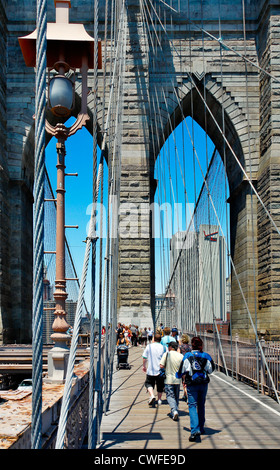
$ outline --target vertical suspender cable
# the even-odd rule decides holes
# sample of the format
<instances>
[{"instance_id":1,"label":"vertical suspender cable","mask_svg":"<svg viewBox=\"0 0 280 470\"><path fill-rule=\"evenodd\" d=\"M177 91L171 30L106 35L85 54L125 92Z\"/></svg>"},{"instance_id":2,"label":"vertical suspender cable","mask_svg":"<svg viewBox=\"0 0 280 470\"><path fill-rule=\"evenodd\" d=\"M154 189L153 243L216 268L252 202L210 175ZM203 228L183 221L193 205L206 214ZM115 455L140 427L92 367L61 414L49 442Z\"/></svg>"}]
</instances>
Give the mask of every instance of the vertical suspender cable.
<instances>
[{"instance_id":1,"label":"vertical suspender cable","mask_svg":"<svg viewBox=\"0 0 280 470\"><path fill-rule=\"evenodd\" d=\"M92 248L92 284L91 297L92 295L91 304L90 341L90 371L89 394L89 411L88 434L88 448L94 448L93 422L94 408L93 403L95 398L94 387L94 339L95 317L95 279L96 257L96 245L94 244ZM98 0L94 0L94 80L93 89L94 93L93 100L93 200L95 203L96 187L96 179L97 157L97 78L98 56L98 11L99 5Z\"/></svg>"},{"instance_id":2,"label":"vertical suspender cable","mask_svg":"<svg viewBox=\"0 0 280 470\"><path fill-rule=\"evenodd\" d=\"M80 289L73 334L68 368L65 388L66 390L66 394L64 394L58 436L56 448L62 448L66 427L66 421L70 398L70 391L72 379L74 363L74 355L76 350L79 330L81 309L81 303L83 299L84 293L87 270L89 261L90 249L91 244L93 245L92 256L92 282L93 286L92 291L91 332L91 338L94 338L94 321L95 299L95 256L96 252L95 219L95 204L98 198L98 192L100 180L103 168L102 154L98 172L97 179L96 181L97 144L97 133L95 132L93 155L93 207L91 217L89 233L86 243L87 243L83 269L82 280ZM90 369L89 404L89 446L91 446L92 438L93 401L94 389L94 342L91 340ZM97 52L95 52L96 85L94 88L95 100L96 98L97 84ZM94 125L97 131L97 116ZM95 42L96 48L97 46L97 42ZM96 112L96 105L94 109Z\"/></svg>"},{"instance_id":3,"label":"vertical suspender cable","mask_svg":"<svg viewBox=\"0 0 280 470\"><path fill-rule=\"evenodd\" d=\"M102 261L103 257L103 208L104 174L104 154L102 151L101 158L102 169L101 188L101 197L100 204L101 208L100 213L100 234L99 257L99 302L98 306L99 320L99 328L98 335L99 339L98 344L98 367L96 377L97 375L97 398L96 402L97 408L96 417L97 441L99 445L100 435L100 425L101 421L103 404L102 403L102 371L101 367L102 363L101 357L102 351L101 352L102 329L102 288L102 269L103 265ZM95 30L96 40L98 42L98 10L97 8L96 17L96 21L97 25ZM103 123L104 121L104 111L103 113Z\"/></svg>"},{"instance_id":4,"label":"vertical suspender cable","mask_svg":"<svg viewBox=\"0 0 280 470\"><path fill-rule=\"evenodd\" d=\"M94 406L94 417L93 421L92 442L92 448L95 448L100 441L100 426L102 417L103 407L102 387L101 368L101 332L102 310L102 302L101 295L102 285L102 281L101 258L100 263L99 296L99 326L98 357L96 371L96 380ZM102 152L101 158L103 159L104 150L103 146L105 142L103 139L101 152ZM100 249L102 252L102 243L100 243ZM101 228L102 226L102 212L101 214ZM107 122L106 124L106 134L107 132ZM115 137L116 139L117 131ZM110 95L111 97L111 90ZM115 72L115 66L114 69Z\"/></svg>"},{"instance_id":5,"label":"vertical suspender cable","mask_svg":"<svg viewBox=\"0 0 280 470\"><path fill-rule=\"evenodd\" d=\"M101 367L101 358L102 350L101 352L102 330L101 331L102 323L102 259L102 204L103 196L102 198L103 186L103 169L104 159L102 154L101 159L102 170L101 189L101 206L100 223L101 227L100 234L100 243L99 247L100 251L99 279L99 286L98 309L98 341L95 382L93 418L93 431L94 449L99 442L100 424L101 420L102 402L102 390Z\"/></svg>"},{"instance_id":6,"label":"vertical suspender cable","mask_svg":"<svg viewBox=\"0 0 280 470\"><path fill-rule=\"evenodd\" d=\"M276 231L280 236L280 231L276 224L253 185L251 180L242 166L239 161L234 151L225 135L223 133L218 123L197 86L195 82L192 79L191 75L188 73L189 76L193 84L196 89L198 94L203 101L218 130L222 135L228 147L249 184L250 184L251 188L264 210ZM253 321L249 308L240 283L234 264L227 246L228 254L233 270L235 276L248 314L251 324L252 328L257 336L256 326ZM267 373L271 381L274 392L278 403L280 402L273 379L270 372L261 344L259 342L260 353L265 364L267 369ZM222 228L210 193L210 201L212 206L220 228L223 237L224 236ZM206 181L199 161L198 161L205 185L208 191L208 185ZM170 38L170 43L177 55L178 53L174 45L172 40ZM168 34L162 23L159 18L159 21L168 38ZM252 63L246 57L242 56L243 59L247 62ZM154 11L156 12L153 5L150 0L149 0ZM178 103L180 107L180 104L177 96Z\"/></svg>"},{"instance_id":7,"label":"vertical suspender cable","mask_svg":"<svg viewBox=\"0 0 280 470\"><path fill-rule=\"evenodd\" d=\"M108 314L108 310L106 307L105 316L105 343L103 374L104 389L103 410L107 409L106 408L106 404L108 385L108 378L109 356L109 342L110 340L108 328L109 327ZM107 38L108 16L108 0L106 0L105 5L105 21L104 44L104 51L103 58L104 56L103 67L103 96L104 102L103 107L102 126L104 132L105 118L105 107L106 85L107 58ZM108 266L106 263L106 258L105 256L104 271L104 283L103 290L104 294L102 298L102 317L103 319L104 304L106 300L106 296L107 292L106 288L108 284ZM108 212L107 217L107 244L105 250L106 255L109 242L109 235ZM108 190L109 188L109 171L108 173ZM109 163L108 166L109 169Z\"/></svg>"},{"instance_id":8,"label":"vertical suspender cable","mask_svg":"<svg viewBox=\"0 0 280 470\"><path fill-rule=\"evenodd\" d=\"M85 289L86 279L88 268L91 244L94 248L96 241L95 232L95 203L97 202L100 183L100 180L102 173L103 162L101 157L98 170L97 179L94 183L94 195L93 204L88 235L86 242L86 248L83 267L77 307L75 316L75 320L71 344L64 393L58 429L58 434L56 446L56 449L63 448L64 439L66 430L67 415L70 401L70 394L72 383L75 355L77 346L81 315ZM111 115L112 91L111 87L108 109L108 113L105 126L105 130L102 143L101 151L104 155L105 143L108 131L109 119ZM89 409L93 409L93 392L88 394L90 397L89 402ZM113 77L112 81L114 81L116 70L114 66ZM92 380L92 391L94 383ZM94 378L94 374L92 372L92 378ZM92 357L92 363L94 358Z\"/></svg>"},{"instance_id":9,"label":"vertical suspender cable","mask_svg":"<svg viewBox=\"0 0 280 470\"><path fill-rule=\"evenodd\" d=\"M162 26L166 33L166 28L164 28L159 18L153 5L151 4L151 5L153 9L153 10L158 18L160 23L161 23ZM206 104L206 100L204 96L203 102ZM177 98L177 95L175 91L175 88L174 91L176 95ZM182 114L182 118L184 118L183 113ZM218 339L220 340L219 335L218 335ZM181 109L180 102L179 104L179 105ZM208 208L208 213L209 211L209 207ZM149 0L150 2L151 3L151 1ZM174 84L173 87L174 89ZM207 205L209 206L209 204ZM216 332L218 333L218 331ZM204 88L205 90L205 87ZM167 105L166 106L167 108ZM181 110L182 112L182 109ZM221 345L220 346L221 348Z\"/></svg>"},{"instance_id":10,"label":"vertical suspender cable","mask_svg":"<svg viewBox=\"0 0 280 470\"><path fill-rule=\"evenodd\" d=\"M193 173L194 195L194 206L196 207L197 203L196 172L195 145L194 120L194 105L193 92L193 88L191 85L191 107L192 129L192 151ZM199 249L197 232L198 232L196 212L195 212L193 220L194 224L194 242L195 246L197 263L196 263L194 268L195 274L191 280L191 291L198 291L199 287L198 283L199 279L198 272L199 274ZM196 323L195 312L197 312L199 322L200 318L200 306L198 300L198 296L195 296L194 303L192 310L193 314L192 323L195 334L197 334L196 329ZM189 60L191 69L190 70L190 74L192 74L192 65L193 61L192 52L192 44L190 24L190 4L189 0L188 1L188 8L189 30L188 32L189 36ZM184 116L184 123L186 118Z\"/></svg>"},{"instance_id":11,"label":"vertical suspender cable","mask_svg":"<svg viewBox=\"0 0 280 470\"><path fill-rule=\"evenodd\" d=\"M254 287L254 299L255 321L255 330L256 352L256 358L257 388L258 392L260 391L259 364L259 340L257 330L257 303L256 280L256 274L255 251L254 221L253 196L252 187L250 187L251 214L252 234L252 245L253 257L252 261L253 265ZM249 117L248 78L248 74L247 63L245 60L244 62L246 77L246 100L247 114L248 140L249 162L249 169L250 179L252 182L252 170L251 149L251 145L250 141L251 139ZM246 36L246 24L245 7L244 0L242 0L243 20L243 30L244 52L244 56L247 57Z\"/></svg>"},{"instance_id":12,"label":"vertical suspender cable","mask_svg":"<svg viewBox=\"0 0 280 470\"><path fill-rule=\"evenodd\" d=\"M213 330L214 334L216 333L219 341L219 334L216 322L216 318L214 304L214 293L213 270L213 256L212 245L210 242L209 246L210 256L210 271L211 289L210 287L211 295L212 312ZM202 31L203 67L204 72L203 83L203 90L204 102L206 103L207 98L206 93L206 85L205 74L206 76L205 67L205 49L204 36L204 32ZM206 108L204 105L204 111L205 133L205 142L206 164L207 169L209 164L208 159L208 145L207 124L208 126ZM209 195L208 193L207 201L208 217L208 221L209 231L211 231L210 203L209 199ZM201 12L202 30L203 28L203 5L201 0ZM215 346L215 340L214 342L214 348Z\"/></svg>"},{"instance_id":13,"label":"vertical suspender cable","mask_svg":"<svg viewBox=\"0 0 280 470\"><path fill-rule=\"evenodd\" d=\"M110 136L108 140L108 199L108 210L107 221L108 225L107 230L107 237L106 260L105 266L107 278L106 291L106 317L108 320L108 327L110 321L109 350L109 364L107 372L107 392L104 405L105 409L105 413L108 411L112 388L114 354L115 350L115 319L112 312L111 305L111 268L110 257L111 235L111 195L112 163L112 154L111 150L112 146L112 133L110 132ZM112 80L113 50L112 51L113 31L114 1L112 0L110 7L111 14L110 39L109 75L110 89L110 97L112 93L114 80ZM110 129L111 131L113 118L112 106L107 114L108 114L107 118L110 123Z\"/></svg>"},{"instance_id":14,"label":"vertical suspender cable","mask_svg":"<svg viewBox=\"0 0 280 470\"><path fill-rule=\"evenodd\" d=\"M222 158L224 163L225 175L225 197L227 197L227 163L226 146L225 139L223 139L223 153ZM232 331L232 318L231 307L230 310L230 337L231 359L231 369L232 373L231 375L233 380L233 354ZM224 96L224 93L222 93L222 129L223 135L226 135L225 122ZM226 245L229 246L229 240L228 233L229 229L228 210L227 203L225 200L226 207L225 211L226 215ZM221 79L222 89L223 87L223 48L220 43L220 59ZM219 0L219 37L222 38L221 23L221 4ZM227 254L227 264L226 269L228 269L228 274L230 277L230 266L229 257Z\"/></svg>"},{"instance_id":15,"label":"vertical suspender cable","mask_svg":"<svg viewBox=\"0 0 280 470\"><path fill-rule=\"evenodd\" d=\"M47 5L46 0L37 0L37 28L38 34L36 44L36 86L35 109L36 120L35 121L35 155L34 202L35 206L34 213L34 251L33 308L32 331L32 348L33 352L32 367L32 378L33 382L32 405L31 447L35 449L41 448L42 442L42 361L43 339L43 278L44 256L44 189L45 167L45 116L46 94L46 39Z\"/></svg>"},{"instance_id":16,"label":"vertical suspender cable","mask_svg":"<svg viewBox=\"0 0 280 470\"><path fill-rule=\"evenodd\" d=\"M80 288L79 293L76 311L69 357L63 397L58 428L56 444L56 449L62 449L64 445L64 441L66 430L66 428L72 383L75 357L78 341L80 325L84 300L84 295L91 247L96 242L95 233L95 211L94 209L95 205L94 202L90 221L90 225L87 239L86 240L86 247L83 265ZM96 186L98 192L100 176L101 172L99 168Z\"/></svg>"},{"instance_id":17,"label":"vertical suspender cable","mask_svg":"<svg viewBox=\"0 0 280 470\"><path fill-rule=\"evenodd\" d=\"M214 325L213 332L217 334L218 345L221 352L223 358L226 375L228 375L227 367L222 348L222 345L216 321L216 318L214 306L214 296L213 273L213 256L212 247L210 243L210 261L211 269L210 267L211 275L210 277L211 281L211 293L212 297L211 301L212 305L213 327ZM207 100L206 93L205 74L203 79L204 83L203 88L204 91L203 96L204 105L205 121L206 143L206 149L207 169L208 167L208 162L207 139L207 121L206 106ZM210 212L210 202L209 198L210 194L208 189L208 199L207 197L208 207L209 229L211 229ZM202 32L203 52L203 63L205 62L204 51L205 50L204 43L204 38L203 19L202 21L202 29L201 27ZM223 82L222 80L222 110L223 108ZM203 18L202 14L203 10L202 0L201 1L201 17ZM215 346L215 340L214 342L214 348ZM223 119L224 117L224 112L223 114ZM224 123L224 118L223 120L223 125ZM221 70L222 72L222 67ZM223 131L224 133L224 128Z\"/></svg>"}]
</instances>

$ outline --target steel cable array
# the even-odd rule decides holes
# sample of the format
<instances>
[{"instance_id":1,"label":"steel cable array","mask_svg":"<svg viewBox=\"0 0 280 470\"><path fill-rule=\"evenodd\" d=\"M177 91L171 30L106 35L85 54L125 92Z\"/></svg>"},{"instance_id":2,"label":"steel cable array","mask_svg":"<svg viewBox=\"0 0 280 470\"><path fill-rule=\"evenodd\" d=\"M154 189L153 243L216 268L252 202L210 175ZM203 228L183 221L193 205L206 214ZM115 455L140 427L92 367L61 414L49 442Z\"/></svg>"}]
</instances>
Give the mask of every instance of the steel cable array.
<instances>
[{"instance_id":1,"label":"steel cable array","mask_svg":"<svg viewBox=\"0 0 280 470\"><path fill-rule=\"evenodd\" d=\"M100 426L102 414L107 409L109 398L109 383L115 345L106 341L106 359L103 372L101 368L101 325L105 309L106 331L110 322L112 336L116 320L118 241L111 235L118 225L118 217L112 206L113 195L119 200L121 160L120 156L121 142L123 81L125 72L126 41L125 14L125 0L113 0L111 7L111 59L110 88L106 124L103 117L103 136L99 166L97 172L97 77L98 9L100 4L94 0L94 29L95 49L93 125L93 205L89 233L87 238L83 269L75 320L57 437L56 448L61 450L64 446L74 367L90 253L92 248L92 285L89 414L88 447L95 449L100 440ZM152 129L154 133L152 143L155 155L158 159L157 171L163 181L169 181L169 188L164 186L158 190L159 200L168 202L167 189L174 206L178 197L178 179L181 178L186 209L189 198L186 181L185 165L181 161L175 134L175 123L171 118L169 104L171 100L174 107L178 107L182 122L191 143L193 154L202 176L201 194L196 198L197 184L194 180L195 209L183 240L185 244L190 229L197 233L199 223L203 220L210 227L216 224L225 240L227 256L238 285L260 352L277 395L262 349L257 340L256 317L254 322L230 252L228 237L224 233L221 214L224 209L215 195L213 188L221 176L226 200L226 171L222 171L217 162L220 157L215 150L212 159L208 163L207 114L211 118L223 140L224 164L226 169L225 147L229 149L251 189L251 198L254 193L279 236L280 231L252 183L251 154L249 150L250 175L244 169L225 134L224 109L222 104L222 127L218 122L207 102L205 84L201 93L191 73L187 71L190 89L184 83L180 90L182 95L184 89L191 93L195 90L204 107L205 121L206 173L199 157L194 140L194 129L190 133L182 106L182 98L166 64L166 83L157 86L155 81L150 80L149 100L150 112L153 117ZM43 304L42 300L43 258L43 197L44 159L46 55L46 2L37 0L38 49L37 54L36 86L35 164L34 261L33 356L33 376L34 380L33 405L32 447L40 449L41 443L42 330ZM176 15L181 13L164 1L154 2L150 0L140 0L140 10L147 48L147 55L153 66L149 72L151 77L156 71L156 62L163 53L164 39L180 59L178 48L168 34L166 24L166 9L163 20L160 14L161 5ZM103 195L103 175L106 145L108 150L108 217L106 254L104 268L102 264L103 246L100 242L99 299L98 317L99 323L97 361L94 356L95 300L96 279L95 275L96 261L95 204L98 199L100 186ZM168 249L163 242L163 250L161 266L166 298L176 272L179 268L182 249L171 267L166 256ZM241 55L207 32L204 27L194 26L204 33L220 43L221 78L223 82L223 54L228 50L239 55L245 64L249 63L261 71L267 73L246 57L245 12L244 15L244 45L245 54ZM172 181L172 161L169 148L170 142L164 134L167 122L173 141L176 166L176 181ZM206 262L208 270L213 264L212 252ZM161 236L164 232L163 221L159 220ZM213 285L207 292L213 301ZM195 318L191 318L191 328L195 331ZM106 0L106 26L109 13ZM104 74L103 94L105 90L106 73ZM215 314L213 308L213 322L216 327ZM165 152L166 166L161 157ZM156 152L162 148L161 156ZM247 94L247 114L249 108ZM163 110L166 119L164 123ZM189 25L193 24L189 18Z\"/></svg>"},{"instance_id":2,"label":"steel cable array","mask_svg":"<svg viewBox=\"0 0 280 470\"><path fill-rule=\"evenodd\" d=\"M95 317L94 313L95 305L95 261L96 233L95 229L96 221L96 205L98 198L103 173L104 157L107 135L114 141L113 156L113 169L114 167L114 160L120 160L120 147L116 143L116 139L119 139L120 131L119 126L121 122L121 88L122 84L121 82L125 47L121 47L122 42L121 38L124 34L125 30L123 26L124 8L124 4L122 4L118 29L116 52L111 80L110 93L106 120L101 148L101 155L97 174L97 178L93 185L93 201L89 232L86 242L86 247L78 301L74 324L66 377L56 443L56 448L61 450L64 446L72 385L74 367L77 347L85 288L89 264L90 252L92 247L92 272L93 276L92 281L92 290L91 331L91 338L94 338L94 331ZM99 314L98 353L97 359L95 362L94 351L94 340L91 341L90 354L90 372L89 405L88 448L95 448L99 441L100 425L103 409L102 405L107 399L105 394L107 390L102 388L101 375L101 319ZM118 107L116 125L112 135L110 134L109 127L110 118L112 118L112 109L115 99ZM97 115L93 121L93 132L96 136L94 140L93 161L97 160ZM119 178L119 174L112 174L111 187L113 191L113 182L117 187L116 178ZM95 59L96 69L94 80L95 85L93 90L97 90L97 59ZM95 24L98 24L98 15L95 9ZM99 288L99 305L102 301L102 296ZM114 98L114 87L118 89L118 94ZM102 287L101 275L99 273L99 287ZM95 179L96 170L94 164L93 175ZM110 307L107 302L106 308L108 312ZM114 348L110 351L110 355L114 354ZM98 27L94 37L97 38L98 32ZM115 330L111 327L111 336ZM107 245L111 240L107 238ZM96 9L99 7L96 2ZM117 77L117 70L119 73Z\"/></svg>"},{"instance_id":3,"label":"steel cable array","mask_svg":"<svg viewBox=\"0 0 280 470\"><path fill-rule=\"evenodd\" d=\"M280 234L279 229L255 188L252 182L251 175L251 159L250 162L250 177L241 164L237 156L225 135L223 130L218 123L204 96L199 89L190 72L186 71L191 84L191 87L195 89L205 108L211 117L223 139L225 144L229 149L241 171L250 186L251 190L256 196L277 233ZM159 37L159 27L163 30L168 41L176 55L180 60L180 54L177 47L174 43L167 31L167 28L160 16L160 8L156 9L155 5L149 0L141 0L145 2L145 8L147 12L142 21L148 23L147 19L149 15L149 24L151 24L158 47L152 46L153 51L163 52L162 46L162 42ZM257 339L256 324L255 325L246 299L230 252L228 244L226 244L227 255L232 267L232 270L237 282L251 326ZM222 236L225 237L215 205L210 190L209 192L208 182L205 176L198 154L192 141L192 144L203 181L208 193L208 200L212 207ZM256 343L261 355L263 361L265 365L272 384L276 398L279 401L278 395L275 388L268 365L261 346L260 342L257 340ZM178 106L182 114L182 121L187 128L186 121L176 87L173 82L173 77L170 77L171 88L178 103ZM172 272L170 272L169 282L165 291L165 299L166 299L177 265L177 262ZM236 54L243 59L245 64L250 63L260 70L260 67L247 59L246 54L246 45L244 45L245 55ZM172 10L180 15L180 12L172 8L161 0L159 1ZM164 89L162 88L166 109L167 116L168 112ZM162 112L158 102L158 116ZM199 28L203 34L208 32L203 28ZM222 47L224 51L231 50L231 48ZM190 140L192 140L189 130L187 129ZM272 75L262 69L261 70L270 76ZM147 36L152 37L148 29ZM158 20L158 27L156 27L155 20ZM153 13L155 19L153 20L151 13ZM149 9L147 1L149 1L150 7ZM172 24L172 18L169 18L169 19ZM193 23L188 19L189 24ZM244 44L246 41L244 34ZM246 84L248 78L246 74ZM220 40L221 48L223 45ZM273 78L277 81L276 77L271 77ZM186 234L185 241L188 238ZM163 307L165 301L163 301L162 306ZM174 133L174 128L171 127ZM243 23L245 21L243 16ZM203 18L203 12L201 14ZM231 52L237 52L233 50ZM244 7L243 14L244 16ZM175 151L176 153L176 144ZM206 127L207 130L207 122Z\"/></svg>"}]
</instances>

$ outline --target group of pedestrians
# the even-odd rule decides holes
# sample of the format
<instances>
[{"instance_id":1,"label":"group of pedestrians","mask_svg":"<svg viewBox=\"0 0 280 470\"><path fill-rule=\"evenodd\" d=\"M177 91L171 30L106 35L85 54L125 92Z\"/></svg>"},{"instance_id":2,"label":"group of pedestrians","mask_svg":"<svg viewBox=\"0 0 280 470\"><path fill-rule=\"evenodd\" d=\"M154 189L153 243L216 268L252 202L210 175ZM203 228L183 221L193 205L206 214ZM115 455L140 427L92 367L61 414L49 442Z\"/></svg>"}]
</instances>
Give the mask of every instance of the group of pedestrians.
<instances>
[{"instance_id":1,"label":"group of pedestrians","mask_svg":"<svg viewBox=\"0 0 280 470\"><path fill-rule=\"evenodd\" d=\"M151 343L153 339L153 330L149 327L139 328L138 325L130 324L131 325L126 325L120 322L119 322L117 326L116 332L117 336L116 340L118 345L120 344L120 340L128 346L138 346L146 347L148 343Z\"/></svg>"},{"instance_id":2,"label":"group of pedestrians","mask_svg":"<svg viewBox=\"0 0 280 470\"><path fill-rule=\"evenodd\" d=\"M205 404L209 380L209 376L214 370L214 363L210 355L203 351L203 343L200 337L193 337L189 345L189 336L184 334L179 338L178 331L175 327L170 330L170 328L163 328L164 336L158 330L155 335L152 342L147 345L143 353L143 370L146 374L145 386L149 395L148 405L153 406L156 401L154 393L155 385L157 390L157 401L158 406L162 404L162 393L165 392L167 401L170 407L172 420L176 421L180 418L178 413L180 388L181 382L183 386L183 399L188 402L191 430L190 441L196 441L202 433L204 435L205 413Z\"/></svg>"}]
</instances>

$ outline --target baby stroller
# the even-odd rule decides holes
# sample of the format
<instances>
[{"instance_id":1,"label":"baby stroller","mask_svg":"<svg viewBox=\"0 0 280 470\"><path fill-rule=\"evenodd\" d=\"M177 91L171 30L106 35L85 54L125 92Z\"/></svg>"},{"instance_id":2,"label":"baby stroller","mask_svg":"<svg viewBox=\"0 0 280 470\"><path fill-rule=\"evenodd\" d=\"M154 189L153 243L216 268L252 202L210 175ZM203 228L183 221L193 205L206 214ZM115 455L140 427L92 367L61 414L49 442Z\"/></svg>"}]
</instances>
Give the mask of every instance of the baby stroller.
<instances>
[{"instance_id":1,"label":"baby stroller","mask_svg":"<svg viewBox=\"0 0 280 470\"><path fill-rule=\"evenodd\" d=\"M131 367L128 363L127 361L128 357L128 346L123 344L117 347L117 357L118 361L117 366L118 371L120 368L131 369Z\"/></svg>"}]
</instances>

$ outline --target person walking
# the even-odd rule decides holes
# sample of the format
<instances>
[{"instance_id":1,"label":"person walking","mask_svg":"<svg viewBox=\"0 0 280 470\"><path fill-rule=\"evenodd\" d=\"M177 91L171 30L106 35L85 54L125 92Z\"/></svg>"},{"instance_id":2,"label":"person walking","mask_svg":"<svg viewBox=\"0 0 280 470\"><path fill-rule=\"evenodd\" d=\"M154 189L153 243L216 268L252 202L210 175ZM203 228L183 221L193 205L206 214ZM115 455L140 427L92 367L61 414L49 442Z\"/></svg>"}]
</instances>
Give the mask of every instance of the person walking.
<instances>
[{"instance_id":1,"label":"person walking","mask_svg":"<svg viewBox=\"0 0 280 470\"><path fill-rule=\"evenodd\" d=\"M147 329L145 326L144 329L142 331L142 343L144 346L145 348L147 345L147 338L148 334Z\"/></svg>"},{"instance_id":2,"label":"person walking","mask_svg":"<svg viewBox=\"0 0 280 470\"><path fill-rule=\"evenodd\" d=\"M124 345L129 346L130 344L128 338L123 334L125 333L120 333L119 337L117 341L117 346Z\"/></svg>"},{"instance_id":3,"label":"person walking","mask_svg":"<svg viewBox=\"0 0 280 470\"><path fill-rule=\"evenodd\" d=\"M181 344L179 348L180 352L183 356L188 352L191 351L190 340L189 336L186 334L182 334L181 340ZM183 394L183 399L186 403L187 401L187 386L185 380L185 374L182 378Z\"/></svg>"},{"instance_id":4,"label":"person walking","mask_svg":"<svg viewBox=\"0 0 280 470\"><path fill-rule=\"evenodd\" d=\"M124 329L121 323L119 322L117 326L117 329L115 331L117 335L116 338L116 343L120 337L120 334L123 333L124 333Z\"/></svg>"},{"instance_id":5,"label":"person walking","mask_svg":"<svg viewBox=\"0 0 280 470\"><path fill-rule=\"evenodd\" d=\"M171 337L173 338L172 340L177 342L179 346L181 343L178 330L176 327L173 327L171 331Z\"/></svg>"},{"instance_id":6,"label":"person walking","mask_svg":"<svg viewBox=\"0 0 280 470\"><path fill-rule=\"evenodd\" d=\"M148 338L148 342L151 343L153 338L153 331L149 326L147 333Z\"/></svg>"},{"instance_id":7,"label":"person walking","mask_svg":"<svg viewBox=\"0 0 280 470\"><path fill-rule=\"evenodd\" d=\"M133 346L137 346L137 330L136 325L132 325L130 329L131 331L132 337L131 341Z\"/></svg>"},{"instance_id":8,"label":"person walking","mask_svg":"<svg viewBox=\"0 0 280 470\"><path fill-rule=\"evenodd\" d=\"M171 331L169 327L165 327L163 331L164 335L161 339L161 343L164 347L166 352L168 349L168 344L172 341L174 341L173 337L170 334Z\"/></svg>"},{"instance_id":9,"label":"person walking","mask_svg":"<svg viewBox=\"0 0 280 470\"><path fill-rule=\"evenodd\" d=\"M142 328L139 328L138 331L138 343L141 347L142 349Z\"/></svg>"},{"instance_id":10,"label":"person walking","mask_svg":"<svg viewBox=\"0 0 280 470\"><path fill-rule=\"evenodd\" d=\"M179 347L181 355L182 353L183 355L184 356L187 352L191 351L190 339L188 335L184 333L181 338L181 343Z\"/></svg>"},{"instance_id":11,"label":"person walking","mask_svg":"<svg viewBox=\"0 0 280 470\"><path fill-rule=\"evenodd\" d=\"M205 421L205 405L208 388L209 379L209 375L214 371L215 367L213 360L209 354L203 351L203 342L200 337L193 337L191 343L192 351L186 353L181 363L179 370L176 374L176 378L181 378L184 374L187 387L189 414L190 418L191 434L188 441L195 441L199 439L201 434L205 433L204 427Z\"/></svg>"},{"instance_id":12,"label":"person walking","mask_svg":"<svg viewBox=\"0 0 280 470\"><path fill-rule=\"evenodd\" d=\"M156 399L154 393L154 388L156 384L157 389L158 401L158 405L162 404L161 403L161 399L162 393L164 389L164 378L160 374L160 362L162 357L164 353L164 347L160 343L161 337L159 334L155 334L154 338L154 342L147 345L143 353L143 370L146 374L145 386L150 396L148 403L150 407L155 403Z\"/></svg>"},{"instance_id":13,"label":"person walking","mask_svg":"<svg viewBox=\"0 0 280 470\"><path fill-rule=\"evenodd\" d=\"M177 342L173 341L168 344L168 351L164 353L160 362L160 367L165 369L166 378L164 383L166 396L168 403L171 409L171 415L174 421L177 421L179 416L178 413L180 386L181 380L175 377L175 375L179 368L184 356L176 350L179 348Z\"/></svg>"}]
</instances>

